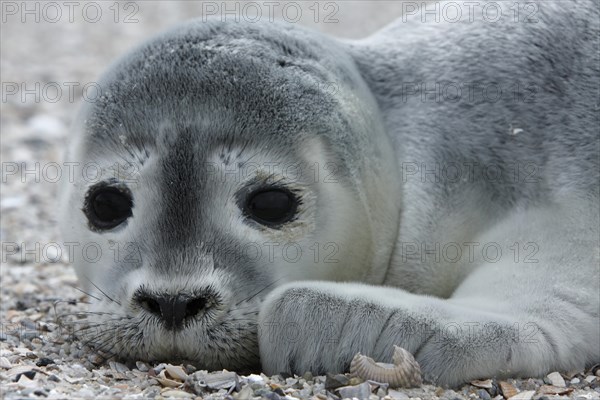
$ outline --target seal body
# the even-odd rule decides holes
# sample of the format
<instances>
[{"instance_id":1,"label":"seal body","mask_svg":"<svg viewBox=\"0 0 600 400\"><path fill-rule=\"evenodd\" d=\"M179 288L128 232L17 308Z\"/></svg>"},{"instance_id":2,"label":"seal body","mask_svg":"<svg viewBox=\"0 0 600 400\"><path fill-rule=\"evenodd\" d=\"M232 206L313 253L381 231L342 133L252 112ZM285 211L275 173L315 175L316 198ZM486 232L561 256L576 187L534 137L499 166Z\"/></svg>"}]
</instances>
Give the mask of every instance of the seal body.
<instances>
[{"instance_id":1,"label":"seal body","mask_svg":"<svg viewBox=\"0 0 600 400\"><path fill-rule=\"evenodd\" d=\"M74 260L81 281L96 297L90 319L103 327L87 334L99 347L130 359L189 360L206 369L258 367L259 358L266 373L344 372L357 352L390 363L395 344L414 354L426 379L451 385L482 377L532 375L582 367L600 359L598 242L599 238L598 85L598 6L583 0L565 10L554 3L538 3L538 23L445 23L397 22L362 41L339 41L293 26L281 24L226 24L216 21L186 23L147 42L117 61L102 78L103 95L98 102L84 106L74 126L75 137L67 159L83 167L90 163L100 166L98 177L65 185L61 219L65 240L94 243L103 250L101 261Z\"/></svg>"}]
</instances>

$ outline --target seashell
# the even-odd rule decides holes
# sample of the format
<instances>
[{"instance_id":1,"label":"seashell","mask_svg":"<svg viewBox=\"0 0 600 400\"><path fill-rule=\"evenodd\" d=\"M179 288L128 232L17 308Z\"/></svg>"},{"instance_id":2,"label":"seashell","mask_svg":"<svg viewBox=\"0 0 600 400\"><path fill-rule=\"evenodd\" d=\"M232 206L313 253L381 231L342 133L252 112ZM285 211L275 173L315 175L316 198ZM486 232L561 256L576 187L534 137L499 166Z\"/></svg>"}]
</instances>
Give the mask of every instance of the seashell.
<instances>
[{"instance_id":1,"label":"seashell","mask_svg":"<svg viewBox=\"0 0 600 400\"><path fill-rule=\"evenodd\" d=\"M381 363L376 362L371 358L358 353L354 357L351 363L350 369L350 373L363 379L384 383L388 383L392 387L409 387L420 386L422 383L422 376L420 366L414 358L412 354L400 347L394 346L393 364Z\"/></svg>"},{"instance_id":2,"label":"seashell","mask_svg":"<svg viewBox=\"0 0 600 400\"><path fill-rule=\"evenodd\" d=\"M199 371L189 375L186 381L186 385L191 388L197 394L201 395L205 389L216 390L224 389L230 392L234 389L239 391L240 383L238 375L234 372L224 371L220 372L213 372L209 373L206 371Z\"/></svg>"},{"instance_id":3,"label":"seashell","mask_svg":"<svg viewBox=\"0 0 600 400\"><path fill-rule=\"evenodd\" d=\"M171 378L179 380L183 382L187 379L188 376L181 366L177 366L169 364L165 365L165 369L168 374Z\"/></svg>"},{"instance_id":4,"label":"seashell","mask_svg":"<svg viewBox=\"0 0 600 400\"><path fill-rule=\"evenodd\" d=\"M174 388L175 387L179 387L183 384L182 383L168 378L165 374L165 370L164 369L153 379L156 379L162 386Z\"/></svg>"}]
</instances>

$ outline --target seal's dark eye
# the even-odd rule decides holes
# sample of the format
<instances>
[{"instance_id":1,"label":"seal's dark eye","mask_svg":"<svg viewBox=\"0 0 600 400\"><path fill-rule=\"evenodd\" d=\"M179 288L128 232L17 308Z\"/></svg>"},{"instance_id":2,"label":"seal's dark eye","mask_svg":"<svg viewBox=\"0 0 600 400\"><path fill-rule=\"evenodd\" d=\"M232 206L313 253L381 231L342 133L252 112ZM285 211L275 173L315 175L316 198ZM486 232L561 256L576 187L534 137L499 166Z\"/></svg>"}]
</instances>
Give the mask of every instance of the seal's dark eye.
<instances>
[{"instance_id":1,"label":"seal's dark eye","mask_svg":"<svg viewBox=\"0 0 600 400\"><path fill-rule=\"evenodd\" d=\"M101 187L92 190L89 194L85 202L84 211L91 225L95 228L102 230L112 229L123 222L132 215L132 211L133 203L130 195L118 188L112 187Z\"/></svg>"},{"instance_id":2,"label":"seal's dark eye","mask_svg":"<svg viewBox=\"0 0 600 400\"><path fill-rule=\"evenodd\" d=\"M248 196L245 209L246 214L261 224L268 226L275 226L283 224L291 220L294 216L297 210L298 202L295 196L290 192L284 189L263 189L253 192Z\"/></svg>"}]
</instances>

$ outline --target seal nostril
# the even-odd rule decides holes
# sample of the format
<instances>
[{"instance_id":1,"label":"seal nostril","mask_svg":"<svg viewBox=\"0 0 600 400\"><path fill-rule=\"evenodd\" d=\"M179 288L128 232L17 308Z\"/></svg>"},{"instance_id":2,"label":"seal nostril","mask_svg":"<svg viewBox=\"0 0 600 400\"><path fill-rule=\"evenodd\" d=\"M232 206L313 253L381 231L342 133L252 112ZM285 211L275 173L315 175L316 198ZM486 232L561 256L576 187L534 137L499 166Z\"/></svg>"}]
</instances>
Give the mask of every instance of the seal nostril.
<instances>
[{"instance_id":1,"label":"seal nostril","mask_svg":"<svg viewBox=\"0 0 600 400\"><path fill-rule=\"evenodd\" d=\"M144 296L138 298L138 302L141 306L143 308L149 312L158 316L161 316L161 308L159 302L151 297Z\"/></svg>"},{"instance_id":2,"label":"seal nostril","mask_svg":"<svg viewBox=\"0 0 600 400\"><path fill-rule=\"evenodd\" d=\"M190 317L194 316L200 312L201 310L205 308L207 302L205 298L197 298L192 300L187 303L185 316Z\"/></svg>"}]
</instances>

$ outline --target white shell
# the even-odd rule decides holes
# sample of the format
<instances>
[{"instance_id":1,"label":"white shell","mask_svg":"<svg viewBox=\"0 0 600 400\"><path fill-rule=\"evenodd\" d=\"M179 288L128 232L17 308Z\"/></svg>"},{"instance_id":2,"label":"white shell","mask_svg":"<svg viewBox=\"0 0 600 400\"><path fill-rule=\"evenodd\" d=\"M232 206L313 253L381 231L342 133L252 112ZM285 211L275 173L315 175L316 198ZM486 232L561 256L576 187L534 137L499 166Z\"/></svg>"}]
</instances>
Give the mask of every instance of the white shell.
<instances>
[{"instance_id":1,"label":"white shell","mask_svg":"<svg viewBox=\"0 0 600 400\"><path fill-rule=\"evenodd\" d=\"M169 364L165 365L165 369L168 374L171 378L179 380L184 382L186 380L188 376L181 366L177 366Z\"/></svg>"},{"instance_id":2,"label":"white shell","mask_svg":"<svg viewBox=\"0 0 600 400\"><path fill-rule=\"evenodd\" d=\"M154 378L164 386L173 388L176 387L180 387L183 383L168 378L165 374L166 370L162 370L158 376L154 377Z\"/></svg>"},{"instance_id":3,"label":"white shell","mask_svg":"<svg viewBox=\"0 0 600 400\"><path fill-rule=\"evenodd\" d=\"M400 347L394 346L393 364L380 363L376 362L371 358L358 353L354 357L351 363L350 369L350 373L365 380L370 380L383 383L387 383L392 387L413 387L422 385L422 376L420 367L411 353Z\"/></svg>"}]
</instances>

